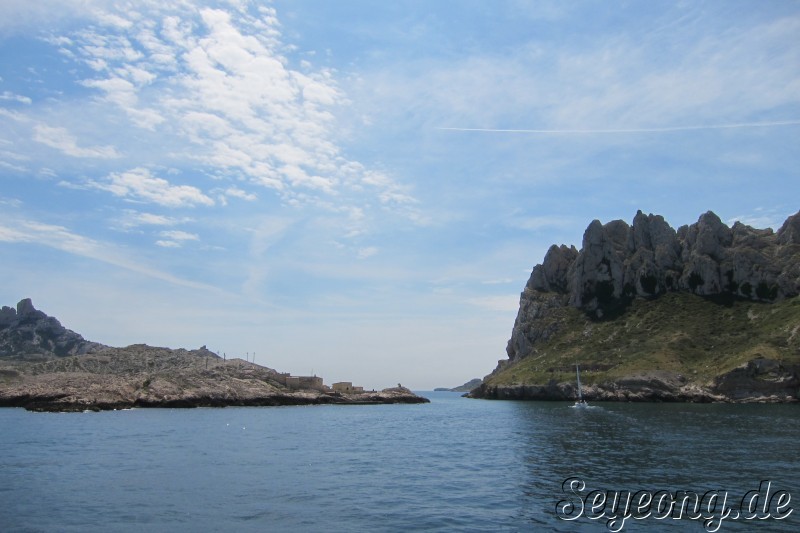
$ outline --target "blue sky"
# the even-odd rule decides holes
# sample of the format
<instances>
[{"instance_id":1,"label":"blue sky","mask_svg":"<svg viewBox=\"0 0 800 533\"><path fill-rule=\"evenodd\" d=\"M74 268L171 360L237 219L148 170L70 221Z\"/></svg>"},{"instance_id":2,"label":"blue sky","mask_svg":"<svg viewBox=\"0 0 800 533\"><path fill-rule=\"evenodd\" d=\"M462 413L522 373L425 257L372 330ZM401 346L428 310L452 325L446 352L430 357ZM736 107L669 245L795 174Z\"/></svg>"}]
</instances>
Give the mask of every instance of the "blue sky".
<instances>
[{"instance_id":1,"label":"blue sky","mask_svg":"<svg viewBox=\"0 0 800 533\"><path fill-rule=\"evenodd\" d=\"M330 382L348 379L373 389L400 383L419 389L455 385L490 372L504 355L523 286L551 243L579 244L592 219L631 221L637 209L662 215L676 228L713 209L723 220L776 228L797 209L800 157L800 2L737 2L341 1L224 1L4 0L0 5L0 271L0 303L11 306L24 297L89 339L117 346L135 343L192 348L203 345L232 357L255 353L257 363L297 374L316 373Z\"/></svg>"}]
</instances>

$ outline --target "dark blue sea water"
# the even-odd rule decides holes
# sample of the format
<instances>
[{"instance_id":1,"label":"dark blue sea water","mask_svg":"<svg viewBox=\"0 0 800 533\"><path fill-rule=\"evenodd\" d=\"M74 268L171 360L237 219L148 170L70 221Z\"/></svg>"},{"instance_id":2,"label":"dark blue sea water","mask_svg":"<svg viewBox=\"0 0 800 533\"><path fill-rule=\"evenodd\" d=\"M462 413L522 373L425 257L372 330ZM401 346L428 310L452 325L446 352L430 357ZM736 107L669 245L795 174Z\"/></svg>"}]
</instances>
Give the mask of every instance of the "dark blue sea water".
<instances>
[{"instance_id":1,"label":"dark blue sea water","mask_svg":"<svg viewBox=\"0 0 800 533\"><path fill-rule=\"evenodd\" d=\"M0 409L0 531L553 531L609 531L610 497L591 520L588 505L574 521L561 520L555 511L559 500L572 501L574 517L590 490L647 492L691 490L703 495L713 489L738 510L743 495L767 481L758 504L782 489L792 500L782 509L799 508L782 520L722 520L720 531L800 531L800 405L603 404L583 411L563 403L468 400L454 393L423 393L433 401L426 405L337 406L168 410L155 409L73 414L30 413L20 409ZM623 530L713 531L715 522L704 528L703 520L662 518L654 515L622 522ZM566 493L561 486L571 476L585 483ZM721 504L709 516L722 514Z\"/></svg>"}]
</instances>

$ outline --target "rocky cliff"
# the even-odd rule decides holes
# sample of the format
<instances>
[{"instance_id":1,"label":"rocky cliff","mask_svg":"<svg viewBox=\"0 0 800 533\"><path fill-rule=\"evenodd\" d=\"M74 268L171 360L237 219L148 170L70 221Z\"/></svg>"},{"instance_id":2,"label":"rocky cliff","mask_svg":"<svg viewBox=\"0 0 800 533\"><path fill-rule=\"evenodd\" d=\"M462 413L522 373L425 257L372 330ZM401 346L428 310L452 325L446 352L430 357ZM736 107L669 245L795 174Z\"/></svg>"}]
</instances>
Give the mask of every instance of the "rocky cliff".
<instances>
[{"instance_id":1,"label":"rocky cliff","mask_svg":"<svg viewBox=\"0 0 800 533\"><path fill-rule=\"evenodd\" d=\"M84 354L105 348L103 344L87 341L80 335L62 326L58 320L34 308L31 299L22 299L15 308L4 306L0 309L0 358L13 358L31 360L36 360Z\"/></svg>"},{"instance_id":2,"label":"rocky cliff","mask_svg":"<svg viewBox=\"0 0 800 533\"><path fill-rule=\"evenodd\" d=\"M770 366L782 382L775 390L778 396L796 395L797 376L789 363L799 355L794 301L800 293L800 212L788 218L776 233L771 229L756 229L738 222L729 227L712 212L703 214L696 223L674 229L660 216L638 212L630 225L621 219L603 224L596 219L586 228L580 252L573 246L551 246L542 264L535 266L520 299L520 307L507 347L508 361L503 361L474 396L564 398L575 392L568 383L560 387L551 375L545 383L536 383L520 374L519 362L540 358L545 350L551 359L560 352L586 358L606 369L598 379L610 378L616 368L616 381L607 381L605 389L596 383L596 398L622 398L620 383L640 383L638 376L621 374L622 368L632 367L630 359L640 361L648 357L629 345L631 320L641 313L658 315L660 324L653 324L648 335L667 346L676 339L662 338L665 330L674 336L691 336L673 327L696 303L694 297L717 303L716 307L702 308L710 327L724 310L758 316L764 315L763 306L780 305L785 322L761 321L730 319L744 332L753 329L751 342L737 345L759 345L764 334L779 350L763 350L788 362ZM702 396L713 399L745 399L749 396L721 385L737 380L715 374L702 383L684 376L685 400ZM596 354L582 354L570 344L582 341L571 337L576 327L581 328L585 344L599 328L611 337L604 345L594 347L609 355L605 361ZM742 359L746 354L734 345L721 359L739 362L738 374L747 374L751 361ZM687 338L685 343L704 344L719 333L710 328L693 332L704 339ZM751 386L752 397L768 396L769 387ZM685 365L663 362L662 367L677 371L677 376ZM678 386L653 385L676 393L670 397L679 398ZM695 352L673 345L674 356ZM647 376L658 368L639 368ZM730 365L716 361L720 371ZM508 390L489 392L500 385ZM661 298L672 293L676 298ZM672 385L682 382L667 379ZM516 368L518 377L510 378ZM537 381L547 377L539 373ZM764 362L755 368L765 368Z\"/></svg>"}]
</instances>

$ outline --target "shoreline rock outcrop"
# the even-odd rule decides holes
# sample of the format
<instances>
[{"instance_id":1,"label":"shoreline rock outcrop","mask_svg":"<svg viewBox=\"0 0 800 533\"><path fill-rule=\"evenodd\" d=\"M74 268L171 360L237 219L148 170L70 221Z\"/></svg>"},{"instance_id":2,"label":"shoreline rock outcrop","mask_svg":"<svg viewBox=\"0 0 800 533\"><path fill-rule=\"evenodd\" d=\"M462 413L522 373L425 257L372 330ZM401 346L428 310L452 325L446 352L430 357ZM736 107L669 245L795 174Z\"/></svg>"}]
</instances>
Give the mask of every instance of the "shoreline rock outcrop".
<instances>
[{"instance_id":1,"label":"shoreline rock outcrop","mask_svg":"<svg viewBox=\"0 0 800 533\"><path fill-rule=\"evenodd\" d=\"M605 381L582 386L583 397L590 401L723 403L798 403L798 390L800 386L800 365L785 365L778 361L767 359L756 359L718 376L710 384L702 385L688 380L684 375L673 372L661 371L643 372L612 381ZM575 383L551 380L544 384L483 385L469 392L468 396L473 398L510 400L574 401L577 395L577 387Z\"/></svg>"}]
</instances>

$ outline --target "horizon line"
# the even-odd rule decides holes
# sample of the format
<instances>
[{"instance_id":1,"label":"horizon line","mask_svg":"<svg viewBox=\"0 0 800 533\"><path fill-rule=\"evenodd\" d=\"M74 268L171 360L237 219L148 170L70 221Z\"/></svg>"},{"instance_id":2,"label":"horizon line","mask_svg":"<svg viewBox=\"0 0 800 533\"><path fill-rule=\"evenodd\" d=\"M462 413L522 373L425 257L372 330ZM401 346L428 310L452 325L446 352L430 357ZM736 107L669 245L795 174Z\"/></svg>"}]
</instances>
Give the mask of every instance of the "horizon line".
<instances>
[{"instance_id":1,"label":"horizon line","mask_svg":"<svg viewBox=\"0 0 800 533\"><path fill-rule=\"evenodd\" d=\"M717 129L733 129L800 125L800 120L791 120L787 121L761 122L743 123L700 125L648 128L591 129L518 129L484 128L439 127L435 129L445 131L477 132L494 133L518 133L541 134L614 134L637 133L657 133Z\"/></svg>"}]
</instances>

